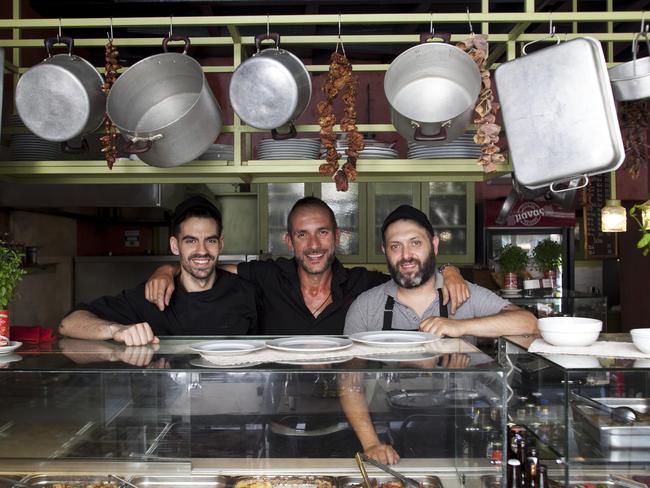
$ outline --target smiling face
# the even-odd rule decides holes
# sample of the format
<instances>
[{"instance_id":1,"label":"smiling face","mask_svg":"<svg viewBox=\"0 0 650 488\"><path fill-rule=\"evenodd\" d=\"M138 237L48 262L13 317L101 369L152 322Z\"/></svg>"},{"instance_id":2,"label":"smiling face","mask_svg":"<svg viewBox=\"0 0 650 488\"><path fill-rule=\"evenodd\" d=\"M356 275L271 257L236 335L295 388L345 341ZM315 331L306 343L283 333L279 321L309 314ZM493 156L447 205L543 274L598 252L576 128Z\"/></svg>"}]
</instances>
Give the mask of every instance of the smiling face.
<instances>
[{"instance_id":1,"label":"smiling face","mask_svg":"<svg viewBox=\"0 0 650 488\"><path fill-rule=\"evenodd\" d=\"M170 247L174 255L180 256L181 274L181 279L187 291L197 291L193 285L198 284L204 285L209 282L213 282L218 258L223 246L223 236L219 236L219 228L215 219L204 217L189 217L180 224L178 235L170 237Z\"/></svg>"},{"instance_id":2,"label":"smiling face","mask_svg":"<svg viewBox=\"0 0 650 488\"><path fill-rule=\"evenodd\" d=\"M285 241L290 250L292 250L301 269L312 275L321 274L329 269L335 257L335 250L339 241L340 231L336 229L327 212L323 208L305 207L295 211L291 217L291 234L285 235Z\"/></svg>"},{"instance_id":3,"label":"smiling face","mask_svg":"<svg viewBox=\"0 0 650 488\"><path fill-rule=\"evenodd\" d=\"M387 227L384 236L385 244L383 248L386 258L388 269L394 281L403 288L415 288L427 282L435 273L436 256L438 249L438 236L431 237L426 230L413 221L401 219L396 221Z\"/></svg>"}]
</instances>

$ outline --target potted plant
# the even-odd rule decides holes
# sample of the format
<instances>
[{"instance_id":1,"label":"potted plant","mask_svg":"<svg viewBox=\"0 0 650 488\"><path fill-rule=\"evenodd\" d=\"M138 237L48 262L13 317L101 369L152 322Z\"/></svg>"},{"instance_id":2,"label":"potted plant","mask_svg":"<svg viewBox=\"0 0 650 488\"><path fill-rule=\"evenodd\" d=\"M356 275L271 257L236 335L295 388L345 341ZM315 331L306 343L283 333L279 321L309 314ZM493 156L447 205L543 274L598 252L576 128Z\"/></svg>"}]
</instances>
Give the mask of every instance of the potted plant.
<instances>
[{"instance_id":1,"label":"potted plant","mask_svg":"<svg viewBox=\"0 0 650 488\"><path fill-rule=\"evenodd\" d=\"M8 305L14 295L16 286L22 278L25 272L22 266L22 261L18 254L5 242L0 241L0 335L9 339L9 316ZM5 345L1 343L5 340L0 339L0 345Z\"/></svg>"},{"instance_id":2,"label":"potted plant","mask_svg":"<svg viewBox=\"0 0 650 488\"><path fill-rule=\"evenodd\" d=\"M528 254L524 249L512 244L508 244L502 248L498 258L498 261L504 274L504 289L517 289L517 275L525 270L528 263Z\"/></svg>"},{"instance_id":3,"label":"potted plant","mask_svg":"<svg viewBox=\"0 0 650 488\"><path fill-rule=\"evenodd\" d=\"M548 278L552 280L552 286L555 286L556 275L562 261L562 253L563 249L560 243L547 238L541 241L534 247L532 252L534 261L536 268L544 273L544 278Z\"/></svg>"}]
</instances>

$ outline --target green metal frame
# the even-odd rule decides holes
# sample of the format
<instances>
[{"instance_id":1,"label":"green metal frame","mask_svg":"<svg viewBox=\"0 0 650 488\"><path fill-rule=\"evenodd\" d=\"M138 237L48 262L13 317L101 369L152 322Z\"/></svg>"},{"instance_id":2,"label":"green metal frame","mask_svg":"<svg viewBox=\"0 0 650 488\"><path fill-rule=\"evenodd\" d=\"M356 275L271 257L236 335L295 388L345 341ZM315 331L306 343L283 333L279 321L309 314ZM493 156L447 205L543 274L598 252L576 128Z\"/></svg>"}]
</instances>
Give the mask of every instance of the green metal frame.
<instances>
[{"instance_id":1,"label":"green metal frame","mask_svg":"<svg viewBox=\"0 0 650 488\"><path fill-rule=\"evenodd\" d=\"M231 182L258 183L281 182L321 182L329 180L318 175L319 161L257 161L251 159L251 133L260 131L244 125L236 115L232 125L224 127L222 131L235 133L234 161L197 161L174 168L155 168L138 161L118 161L113 170L108 170L104 161L0 161L0 180L51 183L130 183L155 182L202 183ZM0 40L0 47L11 49L12 60L4 62L6 70L12 74L14 85L28 68L20 63L23 49L43 48L41 39L22 39L22 31L31 29L88 28L145 26L149 27L188 26L224 26L228 28L229 37L205 37L191 38L194 44L232 47L232 66L204 66L206 73L231 73L242 61L245 55L244 47L255 44L253 36L240 36L239 28L245 26L266 27L268 21L272 27L298 25L340 25L345 33L345 26L365 24L393 26L410 24L447 23L467 25L468 13L364 14L276 15L236 16L99 18L20 19L20 0L12 0L12 19L0 19L0 32L10 32L12 38ZM530 34L525 32L531 23L572 22L572 32L557 34L566 39L587 35L607 43L608 60L612 61L614 41L631 42L635 32L614 32L614 22L640 23L644 13L640 11L613 11L613 0L607 1L607 11L578 12L576 0L572 12L541 13L535 11L535 0L525 0L523 13L490 13L490 0L481 0L481 12L471 13L470 20L488 34L490 24L514 24L509 33L490 35L492 61L498 53L506 52L509 60L516 56L517 44L546 38L547 34ZM386 181L442 180L483 181L511 171L510 163L498 164L496 172L488 175L471 159L421 161L407 160L374 161L364 160L359 162L359 182ZM407 45L419 42L418 35L344 35L340 38L347 44L399 43ZM283 45L327 45L334 47L339 37L334 35L313 35L309 36L283 36ZM159 46L162 39L157 38L115 38L116 46ZM395 130L391 124L363 124L358 127L363 132L391 132ZM78 38L74 42L79 46L101 48L106 43L106 38ZM607 22L607 32L578 32L578 26ZM388 64L355 64L354 71L386 71ZM298 125L297 131L318 133L319 125ZM310 72L324 72L329 68L325 65L309 65ZM453 35L452 41L462 40L465 35Z\"/></svg>"}]
</instances>

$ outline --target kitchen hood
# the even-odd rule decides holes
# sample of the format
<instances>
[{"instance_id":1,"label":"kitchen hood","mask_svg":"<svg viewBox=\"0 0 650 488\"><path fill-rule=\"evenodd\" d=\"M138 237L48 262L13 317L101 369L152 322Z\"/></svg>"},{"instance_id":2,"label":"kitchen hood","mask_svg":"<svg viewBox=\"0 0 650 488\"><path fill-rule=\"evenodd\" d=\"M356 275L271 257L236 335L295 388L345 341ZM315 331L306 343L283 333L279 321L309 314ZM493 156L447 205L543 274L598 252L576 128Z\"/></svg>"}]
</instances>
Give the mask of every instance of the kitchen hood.
<instances>
[{"instance_id":1,"label":"kitchen hood","mask_svg":"<svg viewBox=\"0 0 650 488\"><path fill-rule=\"evenodd\" d=\"M177 204L190 195L199 194L209 196L213 194L206 185L168 184L31 184L0 182L0 207L7 207L15 209L39 209L93 207L112 207L157 208L164 210L173 210Z\"/></svg>"}]
</instances>

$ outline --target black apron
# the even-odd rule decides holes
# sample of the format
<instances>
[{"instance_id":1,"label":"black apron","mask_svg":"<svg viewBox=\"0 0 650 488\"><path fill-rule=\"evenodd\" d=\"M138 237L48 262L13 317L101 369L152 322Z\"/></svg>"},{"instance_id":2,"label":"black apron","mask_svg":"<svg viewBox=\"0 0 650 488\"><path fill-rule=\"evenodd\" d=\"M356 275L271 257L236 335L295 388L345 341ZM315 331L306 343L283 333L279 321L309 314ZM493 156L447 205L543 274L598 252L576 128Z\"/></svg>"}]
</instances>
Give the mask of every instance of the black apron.
<instances>
[{"instance_id":1,"label":"black apron","mask_svg":"<svg viewBox=\"0 0 650 488\"><path fill-rule=\"evenodd\" d=\"M383 326L382 330L388 331L397 330L405 330L403 329L393 329L392 326L393 310L395 301L392 296L388 296L385 305L383 320ZM448 314L447 305L443 305L443 294L442 289L439 288L437 289L439 301L440 317L448 318Z\"/></svg>"}]
</instances>

